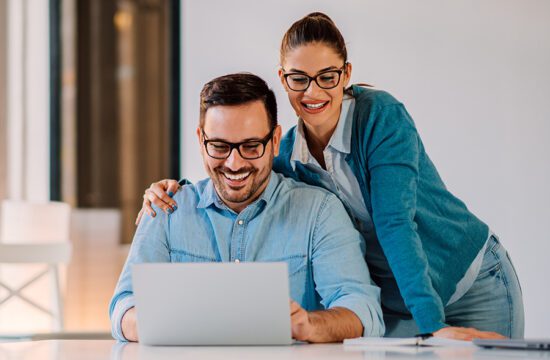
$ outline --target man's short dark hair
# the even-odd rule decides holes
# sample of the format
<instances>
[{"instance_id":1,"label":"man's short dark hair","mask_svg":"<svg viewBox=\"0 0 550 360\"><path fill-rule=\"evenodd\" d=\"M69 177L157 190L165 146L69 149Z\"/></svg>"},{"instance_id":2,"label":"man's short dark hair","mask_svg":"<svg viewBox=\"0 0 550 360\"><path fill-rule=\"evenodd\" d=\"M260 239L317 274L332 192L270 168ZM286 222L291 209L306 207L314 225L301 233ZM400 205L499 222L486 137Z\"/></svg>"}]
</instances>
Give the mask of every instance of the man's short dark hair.
<instances>
[{"instance_id":1,"label":"man's short dark hair","mask_svg":"<svg viewBox=\"0 0 550 360\"><path fill-rule=\"evenodd\" d=\"M236 73L218 77L205 84L200 93L200 119L199 123L201 128L204 127L205 115L207 111L210 107L221 105L231 106L232 105L239 105L259 100L263 101L270 123L270 129L276 128L277 124L277 106L274 93L263 79L251 73Z\"/></svg>"}]
</instances>

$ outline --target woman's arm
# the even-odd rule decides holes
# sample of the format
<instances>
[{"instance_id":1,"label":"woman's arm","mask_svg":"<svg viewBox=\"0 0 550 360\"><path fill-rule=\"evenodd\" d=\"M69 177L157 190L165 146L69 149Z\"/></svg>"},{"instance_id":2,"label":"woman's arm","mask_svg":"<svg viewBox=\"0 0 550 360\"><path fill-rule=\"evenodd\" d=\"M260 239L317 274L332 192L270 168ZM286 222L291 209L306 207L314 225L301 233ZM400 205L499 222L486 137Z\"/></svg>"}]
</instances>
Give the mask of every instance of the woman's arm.
<instances>
[{"instance_id":1,"label":"woman's arm","mask_svg":"<svg viewBox=\"0 0 550 360\"><path fill-rule=\"evenodd\" d=\"M444 306L432 283L428 260L422 246L415 221L419 168L420 141L412 120L401 104L393 104L378 108L372 125L367 150L367 165L370 176L370 188L373 220L378 238L397 282L400 291L407 307L413 316L421 333L432 333L446 326L445 321Z\"/></svg>"},{"instance_id":2,"label":"woman's arm","mask_svg":"<svg viewBox=\"0 0 550 360\"><path fill-rule=\"evenodd\" d=\"M418 183L419 179L422 144L412 120L402 104L394 104L380 108L371 129L367 153L367 161L370 178L371 202L374 222L378 238L390 265L405 303L415 320L421 333L432 333L436 336L465 340L476 338L502 338L501 334L479 331L472 328L449 327L445 322L444 304L434 287L431 279L429 261L424 251L415 220L417 209Z\"/></svg>"}]
</instances>

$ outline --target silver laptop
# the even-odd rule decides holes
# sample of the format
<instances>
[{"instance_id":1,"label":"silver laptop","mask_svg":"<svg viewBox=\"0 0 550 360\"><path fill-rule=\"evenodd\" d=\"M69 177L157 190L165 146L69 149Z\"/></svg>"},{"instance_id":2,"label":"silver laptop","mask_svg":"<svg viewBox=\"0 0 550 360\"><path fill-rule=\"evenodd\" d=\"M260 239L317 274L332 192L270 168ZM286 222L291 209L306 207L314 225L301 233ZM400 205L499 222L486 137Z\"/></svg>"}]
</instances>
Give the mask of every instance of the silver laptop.
<instances>
[{"instance_id":1,"label":"silver laptop","mask_svg":"<svg viewBox=\"0 0 550 360\"><path fill-rule=\"evenodd\" d=\"M291 334L288 277L287 263L147 263L134 265L132 274L136 305L138 336L141 343L147 345L286 345L292 343Z\"/></svg>"},{"instance_id":2,"label":"silver laptop","mask_svg":"<svg viewBox=\"0 0 550 360\"><path fill-rule=\"evenodd\" d=\"M518 349L541 350L550 350L550 339L498 339L493 340L487 339L474 339L473 342L475 345L486 348L505 348Z\"/></svg>"}]
</instances>

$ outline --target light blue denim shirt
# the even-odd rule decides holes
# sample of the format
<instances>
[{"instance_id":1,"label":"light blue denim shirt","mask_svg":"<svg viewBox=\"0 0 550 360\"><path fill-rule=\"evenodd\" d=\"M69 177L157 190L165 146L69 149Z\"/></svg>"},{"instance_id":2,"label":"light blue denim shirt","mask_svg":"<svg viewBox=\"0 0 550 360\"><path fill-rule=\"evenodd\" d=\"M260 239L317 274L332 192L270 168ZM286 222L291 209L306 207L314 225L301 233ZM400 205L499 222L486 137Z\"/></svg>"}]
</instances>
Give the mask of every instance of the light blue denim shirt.
<instances>
[{"instance_id":1,"label":"light blue denim shirt","mask_svg":"<svg viewBox=\"0 0 550 360\"><path fill-rule=\"evenodd\" d=\"M231 210L219 199L211 181L207 179L192 185L186 185L174 197L180 208L169 216L158 210L155 218L146 216L138 227L126 262L117 285L110 306L110 314L113 336L119 340L124 340L121 329L121 320L124 313L135 304L132 290L131 269L133 264L147 262L220 262L247 261L266 262L283 261L288 264L289 274L290 297L308 311L344 307L354 312L360 319L364 327L364 336L382 336L385 331L380 304L380 289L373 284L364 259L364 244L359 233L354 228L342 204L336 196L327 191L292 180L272 172L267 188L259 198L238 214Z\"/></svg>"}]
</instances>

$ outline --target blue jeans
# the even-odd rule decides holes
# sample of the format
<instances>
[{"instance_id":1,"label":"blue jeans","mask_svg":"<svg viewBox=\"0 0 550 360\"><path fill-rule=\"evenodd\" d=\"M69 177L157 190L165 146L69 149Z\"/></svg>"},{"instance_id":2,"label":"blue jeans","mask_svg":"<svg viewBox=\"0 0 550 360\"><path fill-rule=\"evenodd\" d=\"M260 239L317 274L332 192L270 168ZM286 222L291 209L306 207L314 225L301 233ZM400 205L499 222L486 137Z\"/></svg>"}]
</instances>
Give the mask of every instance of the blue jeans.
<instances>
[{"instance_id":1,"label":"blue jeans","mask_svg":"<svg viewBox=\"0 0 550 360\"><path fill-rule=\"evenodd\" d=\"M466 327L472 327L479 330L496 332L511 338L524 338L524 312L522 296L522 292L517 275L507 252L495 236L491 236L488 241L480 271L474 283L464 296L454 303L445 307L445 322L451 326ZM384 308L384 320L386 324L386 337L409 337L419 333L418 329L410 314L403 314L388 312Z\"/></svg>"}]
</instances>

